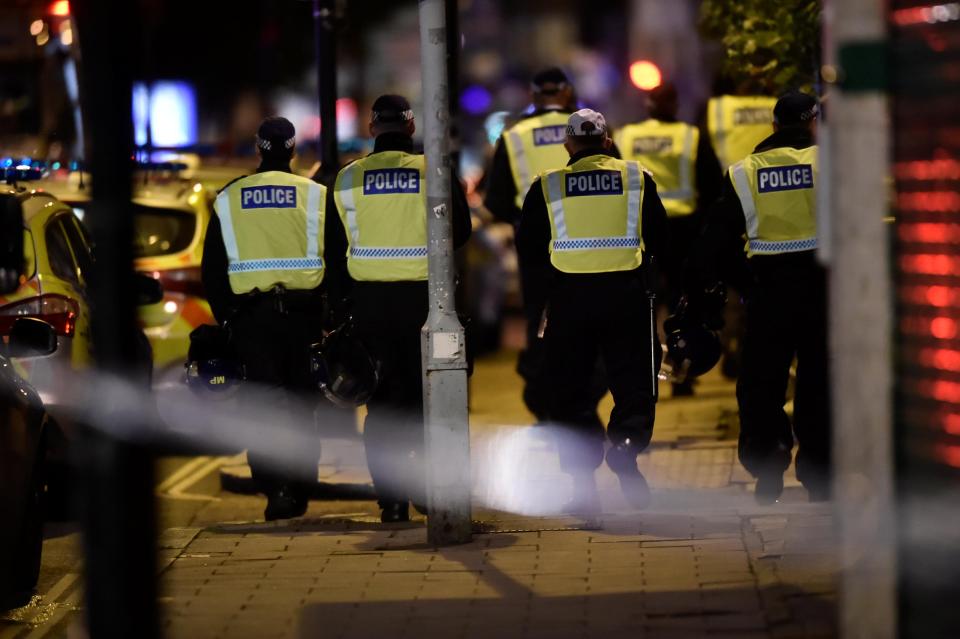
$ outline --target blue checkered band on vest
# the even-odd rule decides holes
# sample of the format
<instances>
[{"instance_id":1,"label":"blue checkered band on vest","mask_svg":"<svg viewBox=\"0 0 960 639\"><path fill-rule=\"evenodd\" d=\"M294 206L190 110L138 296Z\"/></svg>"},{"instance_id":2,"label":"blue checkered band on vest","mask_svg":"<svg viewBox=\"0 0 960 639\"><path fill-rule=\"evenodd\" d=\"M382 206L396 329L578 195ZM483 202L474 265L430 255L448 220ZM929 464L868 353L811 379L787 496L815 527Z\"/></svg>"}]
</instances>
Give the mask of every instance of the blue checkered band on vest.
<instances>
[{"instance_id":1,"label":"blue checkered band on vest","mask_svg":"<svg viewBox=\"0 0 960 639\"><path fill-rule=\"evenodd\" d=\"M377 248L367 248L359 247L351 249L351 256L358 259L380 259L413 258L426 257L428 252L427 247L422 247Z\"/></svg>"},{"instance_id":2,"label":"blue checkered band on vest","mask_svg":"<svg viewBox=\"0 0 960 639\"><path fill-rule=\"evenodd\" d=\"M798 252L802 251L813 250L817 248L817 238L810 238L801 240L779 241L750 240L749 245L750 250L759 253L775 253Z\"/></svg>"},{"instance_id":3,"label":"blue checkered band on vest","mask_svg":"<svg viewBox=\"0 0 960 639\"><path fill-rule=\"evenodd\" d=\"M323 267L323 262L322 258L278 258L276 259L247 260L231 263L228 267L228 273L238 273L258 271L283 270L296 270L319 269Z\"/></svg>"},{"instance_id":4,"label":"blue checkered band on vest","mask_svg":"<svg viewBox=\"0 0 960 639\"><path fill-rule=\"evenodd\" d=\"M553 247L555 251L564 251L594 249L605 249L638 248L640 245L640 239L636 237L609 237L605 238L594 238L554 240Z\"/></svg>"}]
</instances>

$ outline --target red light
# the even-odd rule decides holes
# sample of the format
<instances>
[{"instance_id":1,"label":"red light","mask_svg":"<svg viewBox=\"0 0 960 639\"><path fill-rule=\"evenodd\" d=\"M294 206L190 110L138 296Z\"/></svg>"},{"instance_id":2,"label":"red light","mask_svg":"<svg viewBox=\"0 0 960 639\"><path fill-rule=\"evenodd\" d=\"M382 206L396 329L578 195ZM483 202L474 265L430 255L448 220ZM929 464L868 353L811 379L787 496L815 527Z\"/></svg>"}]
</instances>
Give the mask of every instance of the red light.
<instances>
[{"instance_id":1,"label":"red light","mask_svg":"<svg viewBox=\"0 0 960 639\"><path fill-rule=\"evenodd\" d=\"M960 435L960 414L951 413L944 416L943 423L944 429L948 434L955 435Z\"/></svg>"},{"instance_id":2,"label":"red light","mask_svg":"<svg viewBox=\"0 0 960 639\"><path fill-rule=\"evenodd\" d=\"M923 366L935 368L940 371L951 372L960 372L960 351L948 349L924 349L920 351L919 358L920 362Z\"/></svg>"},{"instance_id":3,"label":"red light","mask_svg":"<svg viewBox=\"0 0 960 639\"><path fill-rule=\"evenodd\" d=\"M632 63L629 68L629 73L631 81L637 88L648 91L657 88L662 83L662 75L658 67L654 63L647 60L639 60Z\"/></svg>"},{"instance_id":4,"label":"red light","mask_svg":"<svg viewBox=\"0 0 960 639\"><path fill-rule=\"evenodd\" d=\"M960 446L950 445L937 445L935 448L936 457L941 461L955 468L960 468Z\"/></svg>"},{"instance_id":5,"label":"red light","mask_svg":"<svg viewBox=\"0 0 960 639\"><path fill-rule=\"evenodd\" d=\"M919 254L902 256L900 261L902 270L907 273L948 276L960 273L960 258L955 258L947 255L937 254Z\"/></svg>"},{"instance_id":6,"label":"red light","mask_svg":"<svg viewBox=\"0 0 960 639\"><path fill-rule=\"evenodd\" d=\"M955 320L945 317L939 317L931 321L930 326L930 331L933 336L939 339L952 339L956 337L957 333L957 324Z\"/></svg>"},{"instance_id":7,"label":"red light","mask_svg":"<svg viewBox=\"0 0 960 639\"><path fill-rule=\"evenodd\" d=\"M960 212L960 194L950 191L920 191L916 192L899 193L898 198L898 208L902 211L950 213Z\"/></svg>"},{"instance_id":8,"label":"red light","mask_svg":"<svg viewBox=\"0 0 960 639\"><path fill-rule=\"evenodd\" d=\"M943 307L948 306L953 298L952 292L950 288L943 286L932 286L927 289L927 299L931 305L938 307Z\"/></svg>"},{"instance_id":9,"label":"red light","mask_svg":"<svg viewBox=\"0 0 960 639\"><path fill-rule=\"evenodd\" d=\"M15 321L22 317L31 317L40 319L52 325L56 333L61 336L73 336L79 311L78 305L76 301L62 295L54 294L46 294L17 301L0 307L0 334L5 335L9 334Z\"/></svg>"},{"instance_id":10,"label":"red light","mask_svg":"<svg viewBox=\"0 0 960 639\"><path fill-rule=\"evenodd\" d=\"M960 403L960 384L942 380L934 383L933 388L932 397L938 401L952 403L956 404Z\"/></svg>"},{"instance_id":11,"label":"red light","mask_svg":"<svg viewBox=\"0 0 960 639\"><path fill-rule=\"evenodd\" d=\"M942 243L955 242L960 240L960 225L952 224L930 223L918 223L914 224L906 223L900 223L899 234L901 239L908 242L933 243Z\"/></svg>"},{"instance_id":12,"label":"red light","mask_svg":"<svg viewBox=\"0 0 960 639\"><path fill-rule=\"evenodd\" d=\"M53 16L62 17L70 16L70 5L69 0L57 0L48 5L48 13Z\"/></svg>"}]
</instances>

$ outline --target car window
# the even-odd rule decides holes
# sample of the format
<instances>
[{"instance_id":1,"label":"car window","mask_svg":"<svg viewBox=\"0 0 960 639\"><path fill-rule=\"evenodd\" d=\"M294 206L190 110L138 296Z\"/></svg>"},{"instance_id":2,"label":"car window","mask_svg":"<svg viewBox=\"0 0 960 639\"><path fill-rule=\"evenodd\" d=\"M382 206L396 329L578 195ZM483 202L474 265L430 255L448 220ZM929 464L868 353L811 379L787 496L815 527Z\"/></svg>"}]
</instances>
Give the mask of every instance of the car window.
<instances>
[{"instance_id":1,"label":"car window","mask_svg":"<svg viewBox=\"0 0 960 639\"><path fill-rule=\"evenodd\" d=\"M173 209L136 205L134 213L134 249L135 257L153 257L172 254L189 248L195 234L197 223L197 217L194 213Z\"/></svg>"},{"instance_id":2,"label":"car window","mask_svg":"<svg viewBox=\"0 0 960 639\"><path fill-rule=\"evenodd\" d=\"M65 280L79 284L79 279L76 265L73 259L69 244L61 223L63 216L57 216L48 223L45 230L46 247L48 260L55 275Z\"/></svg>"},{"instance_id":3,"label":"car window","mask_svg":"<svg viewBox=\"0 0 960 639\"><path fill-rule=\"evenodd\" d=\"M68 238L79 272L80 279L85 282L89 279L92 269L93 262L92 247L88 237L83 231L80 222L73 216L65 216L62 221L64 229Z\"/></svg>"}]
</instances>

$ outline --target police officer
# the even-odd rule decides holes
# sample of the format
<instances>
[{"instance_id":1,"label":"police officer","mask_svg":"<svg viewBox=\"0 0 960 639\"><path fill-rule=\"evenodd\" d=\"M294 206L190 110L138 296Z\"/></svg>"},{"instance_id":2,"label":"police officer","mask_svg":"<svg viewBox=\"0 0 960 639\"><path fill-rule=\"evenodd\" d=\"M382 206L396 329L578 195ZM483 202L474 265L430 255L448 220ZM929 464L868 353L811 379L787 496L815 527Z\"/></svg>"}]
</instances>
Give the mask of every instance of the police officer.
<instances>
[{"instance_id":1,"label":"police officer","mask_svg":"<svg viewBox=\"0 0 960 639\"><path fill-rule=\"evenodd\" d=\"M572 511L590 513L598 509L594 472L604 458L604 433L589 389L593 364L600 354L615 403L607 431L612 444L605 459L618 476L625 496L636 508L648 505L649 489L637 466L637 454L648 445L653 431L660 352L645 275L652 256L661 253L666 237L666 215L653 180L637 162L617 159L610 156L611 141L603 115L583 108L568 117L565 147L571 157L564 168L547 172L535 181L524 201L517 242L520 259L527 267L548 268L552 278L543 294L548 304L545 329L546 363L550 392L549 415L562 428L558 443L561 467L574 478L574 497L568 508Z\"/></svg>"},{"instance_id":2,"label":"police officer","mask_svg":"<svg viewBox=\"0 0 960 639\"><path fill-rule=\"evenodd\" d=\"M766 138L772 131L771 111L776 102L776 98L762 95L718 95L709 99L707 106L707 126L712 146L722 171L726 172L730 166L747 156L758 143Z\"/></svg>"},{"instance_id":3,"label":"police officer","mask_svg":"<svg viewBox=\"0 0 960 639\"><path fill-rule=\"evenodd\" d=\"M695 307L698 294L716 284L717 266L725 259L737 259L744 252L744 235L751 281L746 294L746 327L737 393L741 426L738 454L743 465L757 480L755 497L759 504L770 504L779 498L783 488L783 473L789 466L795 433L798 442L797 475L813 500L828 499L830 486L830 427L826 339L826 275L814 256L818 238L816 219L817 147L814 139L819 106L815 97L792 91L778 100L772 112L774 133L761 142L751 155L730 167L722 195L706 220L704 232L691 254L685 287ZM793 430L784 409L790 367L795 357L798 362Z\"/></svg>"},{"instance_id":4,"label":"police officer","mask_svg":"<svg viewBox=\"0 0 960 639\"><path fill-rule=\"evenodd\" d=\"M373 153L344 167L338 174L334 189L335 205L340 223L332 240L343 248L333 249L345 255L351 287L348 297L357 335L381 364L381 384L367 405L364 438L369 469L374 482L384 522L406 521L409 517L408 505L411 500L422 510L425 499L425 478L423 471L423 405L420 339L428 310L425 158L414 151L415 120L409 103L403 96L383 95L374 102L369 130L376 140ZM465 195L458 179L452 179L452 223L455 248L464 245L470 236L470 217Z\"/></svg>"},{"instance_id":5,"label":"police officer","mask_svg":"<svg viewBox=\"0 0 960 639\"><path fill-rule=\"evenodd\" d=\"M561 69L554 67L539 71L533 78L531 86L533 112L505 131L497 142L490 170L484 204L497 219L518 225L523 200L535 178L545 170L562 168L569 157L564 148L566 123L570 113L576 109L576 99L573 85ZM550 272L521 264L519 276L527 329L526 347L520 354L517 368L525 383L523 398L526 405L540 423L547 420L548 389L543 367L543 342L537 337L544 306L542 293L546 288L543 281ZM604 392L597 387L594 394L598 403Z\"/></svg>"},{"instance_id":6,"label":"police officer","mask_svg":"<svg viewBox=\"0 0 960 639\"><path fill-rule=\"evenodd\" d=\"M670 83L665 83L648 93L647 100L649 118L639 123L627 125L618 131L615 137L623 158L639 161L656 179L659 193L668 217L670 245L658 265L665 284L665 301L671 309L678 303L680 295L682 267L691 244L699 233L701 217L699 213L703 205L713 202L719 193L722 177L707 136L701 136L698 127L677 120L678 103L676 87ZM673 384L673 396L689 395L693 392L691 380Z\"/></svg>"},{"instance_id":7,"label":"police officer","mask_svg":"<svg viewBox=\"0 0 960 639\"><path fill-rule=\"evenodd\" d=\"M325 187L292 173L290 166L296 144L294 126L281 116L264 119L256 135L256 150L261 162L255 174L238 178L219 191L205 237L202 272L206 294L217 322L229 328L230 340L244 368L247 381L258 384L258 393L241 397L267 399L283 419L296 420L293 392L309 388L309 345L319 339L322 308L320 290L325 277L324 238L330 224ZM307 507L307 485L317 480L319 447L285 463L267 459L253 449L247 453L254 480L267 499L265 520L302 516Z\"/></svg>"}]
</instances>

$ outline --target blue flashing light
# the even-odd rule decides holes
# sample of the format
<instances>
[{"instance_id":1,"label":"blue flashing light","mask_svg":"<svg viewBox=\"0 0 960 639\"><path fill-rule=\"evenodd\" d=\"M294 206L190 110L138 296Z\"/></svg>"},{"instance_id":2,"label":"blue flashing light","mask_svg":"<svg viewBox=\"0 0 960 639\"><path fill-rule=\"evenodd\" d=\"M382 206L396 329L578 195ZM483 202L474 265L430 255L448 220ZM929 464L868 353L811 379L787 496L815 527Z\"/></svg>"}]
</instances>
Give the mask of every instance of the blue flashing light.
<instances>
[{"instance_id":1,"label":"blue flashing light","mask_svg":"<svg viewBox=\"0 0 960 639\"><path fill-rule=\"evenodd\" d=\"M463 90L460 97L460 103L464 111L472 115L478 115L486 112L490 107L493 101L493 98L489 90L480 85L471 85Z\"/></svg>"},{"instance_id":2,"label":"blue flashing light","mask_svg":"<svg viewBox=\"0 0 960 639\"><path fill-rule=\"evenodd\" d=\"M13 158L12 158L7 157L2 160L2 164L3 168L8 168L13 166L14 162Z\"/></svg>"},{"instance_id":3,"label":"blue flashing light","mask_svg":"<svg viewBox=\"0 0 960 639\"><path fill-rule=\"evenodd\" d=\"M55 170L59 170L61 167L61 163L58 161L57 161L52 164L52 169Z\"/></svg>"},{"instance_id":4,"label":"blue flashing light","mask_svg":"<svg viewBox=\"0 0 960 639\"><path fill-rule=\"evenodd\" d=\"M154 147L177 148L195 145L197 141L197 106L196 93L192 84L182 81L157 81L148 86L143 83L134 83L132 107L134 123L135 143L139 146L145 146L148 141L147 131L149 126L149 143Z\"/></svg>"}]
</instances>

